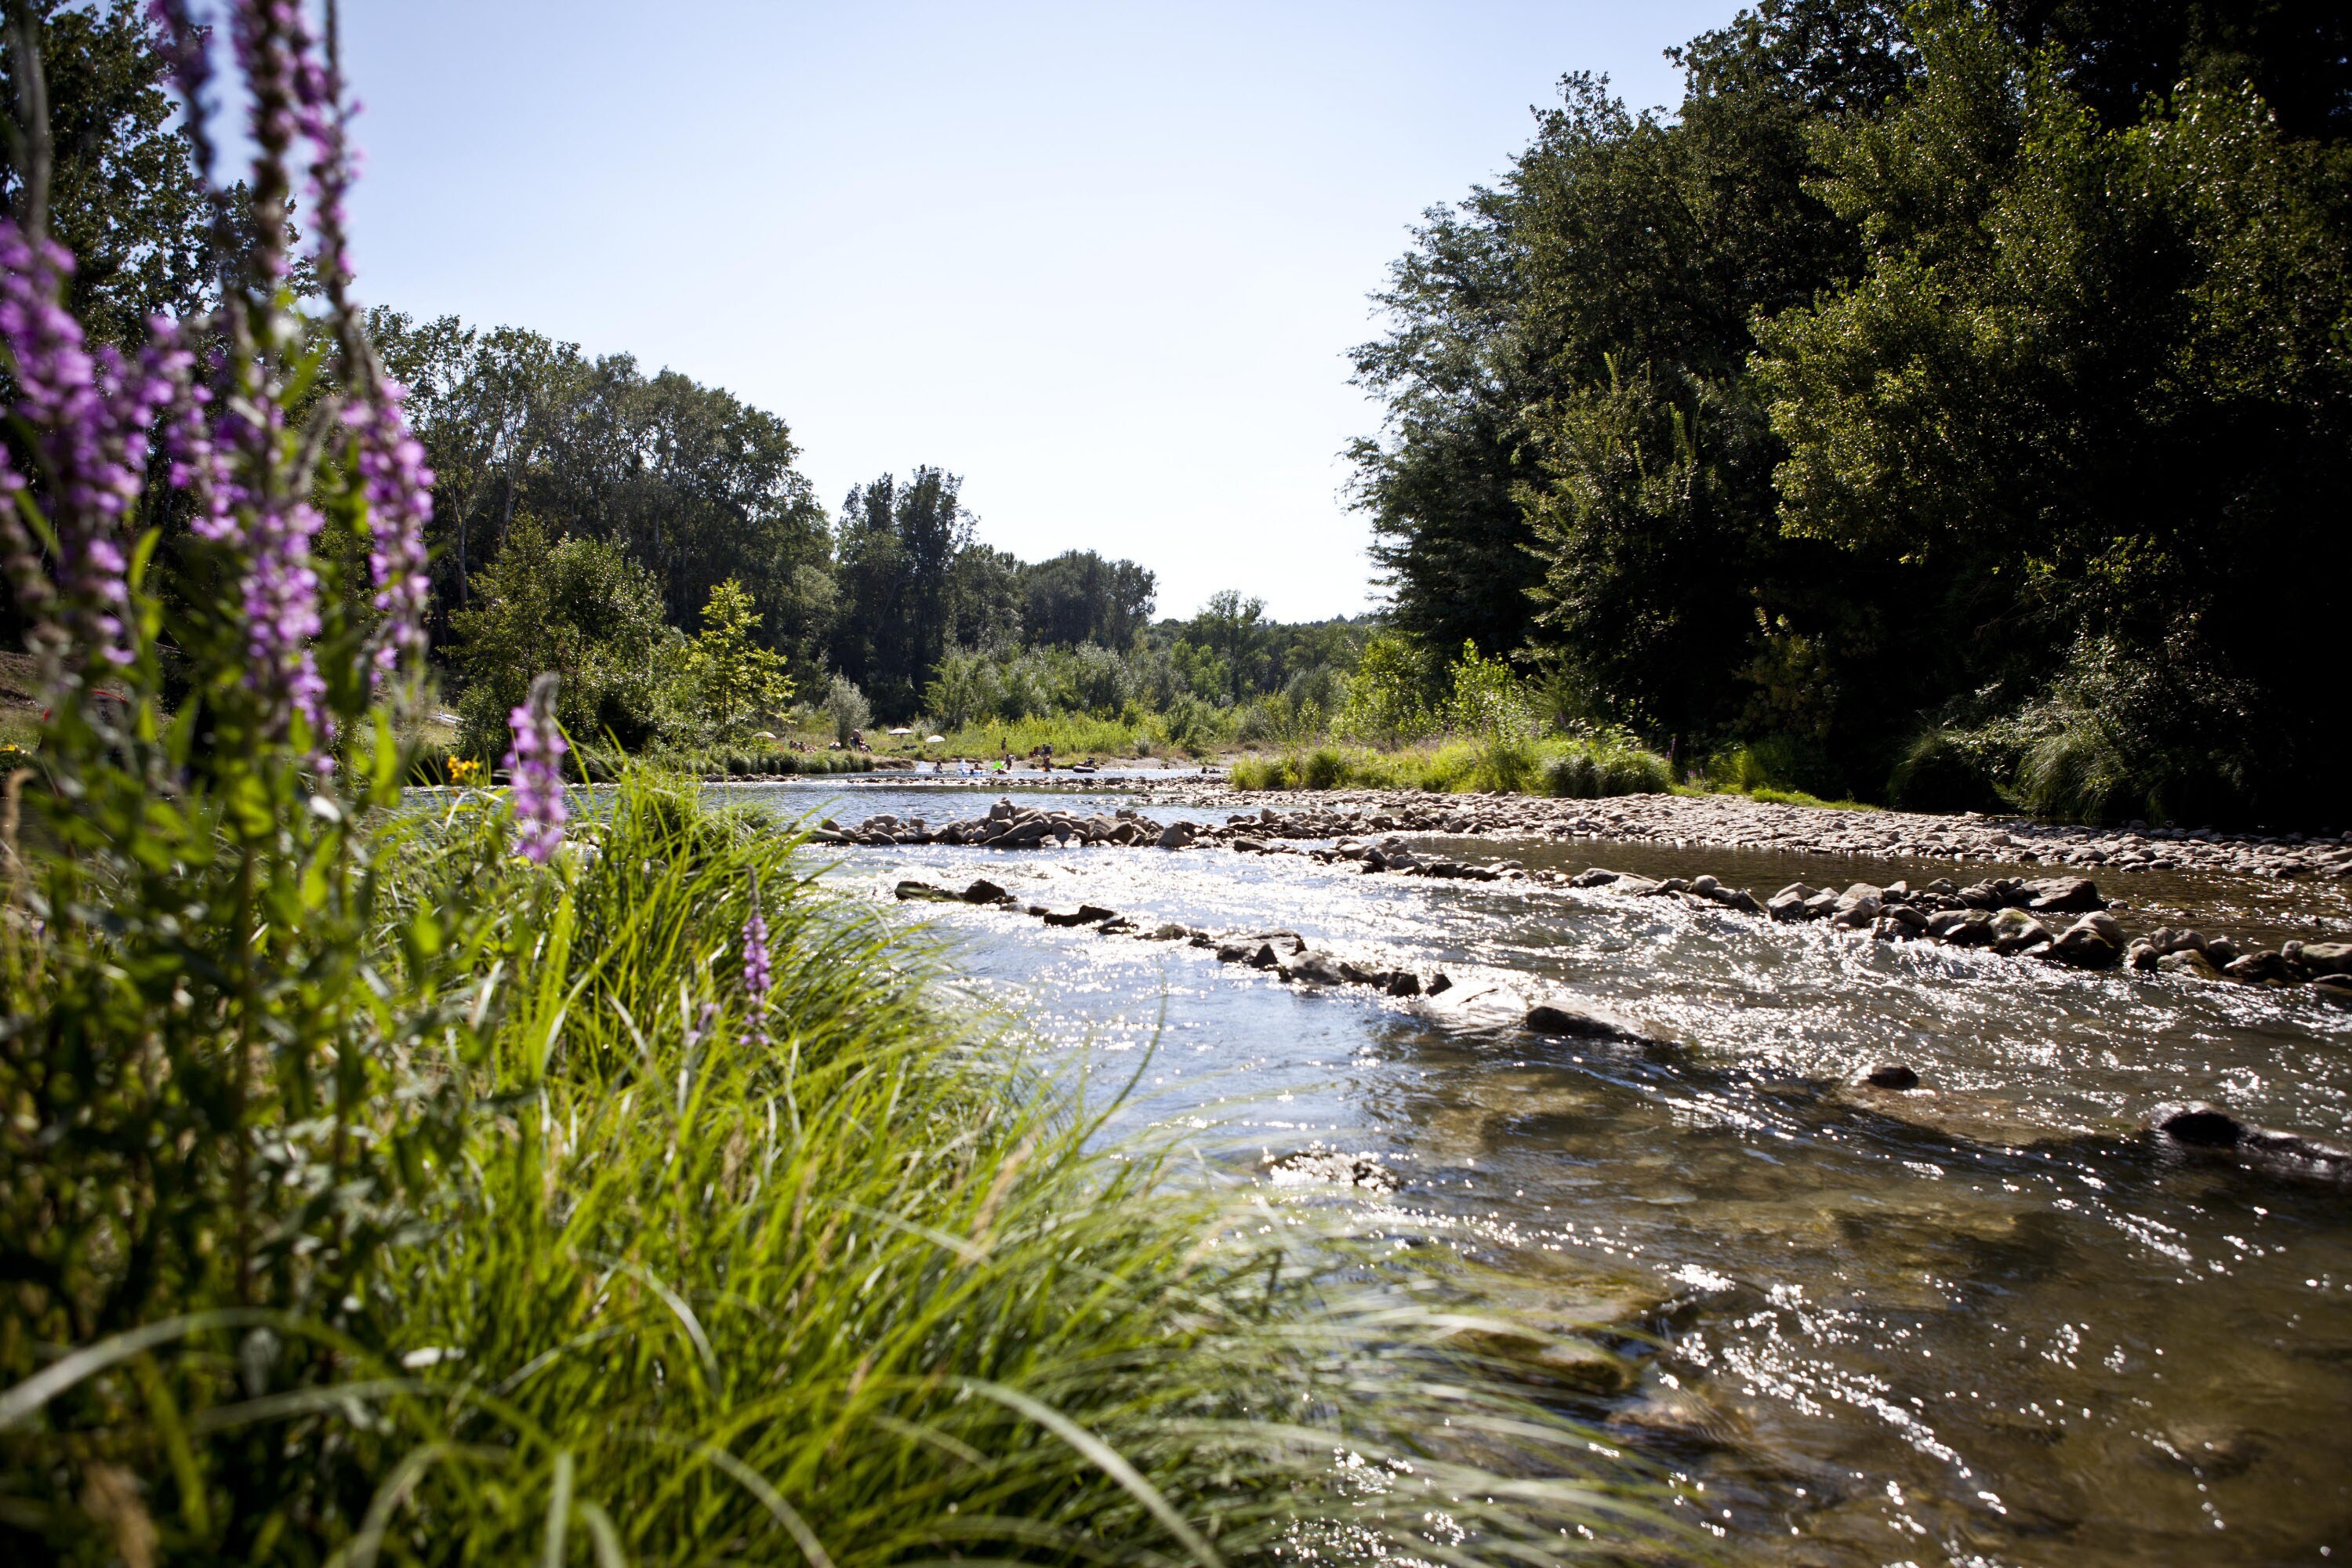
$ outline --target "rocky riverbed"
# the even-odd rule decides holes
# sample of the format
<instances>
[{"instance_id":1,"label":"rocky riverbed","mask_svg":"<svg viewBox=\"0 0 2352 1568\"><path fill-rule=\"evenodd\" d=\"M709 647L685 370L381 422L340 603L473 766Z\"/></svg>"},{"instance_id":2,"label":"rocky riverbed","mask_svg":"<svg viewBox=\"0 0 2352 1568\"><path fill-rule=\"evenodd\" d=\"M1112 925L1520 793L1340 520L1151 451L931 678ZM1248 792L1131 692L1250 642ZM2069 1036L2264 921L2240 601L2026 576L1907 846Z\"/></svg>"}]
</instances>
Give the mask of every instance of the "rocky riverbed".
<instances>
[{"instance_id":1,"label":"rocky riverbed","mask_svg":"<svg viewBox=\"0 0 2352 1568\"><path fill-rule=\"evenodd\" d=\"M2207 827L2088 827L1972 814L1941 815L1811 807L1759 801L1742 795L1638 795L1581 800L1510 795L1434 795L1420 792L1341 790L1280 794L1284 813L1387 823L1397 831L1597 839L1853 855L2158 870L2179 869L2272 879L2352 877L2352 837L2294 833L2228 833ZM1181 778L1152 788L1154 800L1225 813L1258 813L1273 796Z\"/></svg>"},{"instance_id":2,"label":"rocky riverbed","mask_svg":"<svg viewBox=\"0 0 2352 1568\"><path fill-rule=\"evenodd\" d=\"M2017 846L1906 832L1894 844L1843 837L1850 815L1722 803L1803 830L1774 837L1693 823L1684 804L1234 793L1131 781L1079 789L1057 778L997 791L909 781L790 785L763 792L792 819L832 818L813 874L931 926L974 997L1017 1016L1124 1127L1153 1126L1254 1191L1266 1224L1337 1205L1377 1244L1457 1251L1482 1300L1464 1343L1673 1478L1672 1508L1726 1533L1726 1560L1808 1568L1972 1561L2042 1568L2315 1561L2352 1541L2352 1454L2340 1415L2352 1396L2352 1007L2321 974L2352 921L2347 883L2315 872L2241 876L2222 858L2188 867L2027 862ZM2308 980L2237 978L2227 966L2289 943ZM1923 818L1951 835L2026 831L2027 824Z\"/></svg>"},{"instance_id":3,"label":"rocky riverbed","mask_svg":"<svg viewBox=\"0 0 2352 1568\"><path fill-rule=\"evenodd\" d=\"M1490 881L1507 879L1675 899L1782 922L1820 919L1890 942L1927 941L2092 970L2123 964L2200 980L2263 984L2312 984L2352 1002L2352 943L2290 940L2272 948L2189 928L2160 927L2128 934L2093 880L2076 876L1929 880L1916 889L1900 879L1883 885L1856 880L1839 889L1791 883L1764 900L1712 874L1653 879L1596 866L1575 873L1528 868L1513 858L1482 864L1416 849L1403 835L1636 837L1621 802L1600 803L1562 819L1565 803L1503 795L1466 800L1330 794L1286 812L1267 805L1217 823L1151 819L1132 806L1089 814L1065 805L1021 805L1002 798L981 816L938 824L883 813L848 827L828 817L814 832L819 841L874 847L931 845L1023 851L1097 845L1177 851L1218 847L1246 854L1295 853L1363 871ZM1843 852L1955 858L2043 859L2015 848L2009 828L1982 851L1927 848L1927 840L1894 829L1870 851L1845 846ZM1732 846L1824 852L1822 843L1747 839ZM1717 798L1636 797L1637 803L1717 806ZM2065 863L2100 865L2095 847ZM1984 819L1910 818L1915 822L1984 824ZM1809 810L1742 801L1762 812ZM2273 861L2273 878L2294 874Z\"/></svg>"}]
</instances>

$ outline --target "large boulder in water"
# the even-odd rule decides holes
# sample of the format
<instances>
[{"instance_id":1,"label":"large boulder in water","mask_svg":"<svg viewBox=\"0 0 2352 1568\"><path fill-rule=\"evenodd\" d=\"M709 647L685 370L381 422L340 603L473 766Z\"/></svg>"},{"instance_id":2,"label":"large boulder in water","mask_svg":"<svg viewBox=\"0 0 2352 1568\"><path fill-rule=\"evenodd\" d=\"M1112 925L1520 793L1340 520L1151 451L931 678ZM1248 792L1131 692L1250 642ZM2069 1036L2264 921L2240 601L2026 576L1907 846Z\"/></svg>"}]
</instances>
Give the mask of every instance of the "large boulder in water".
<instances>
[{"instance_id":1,"label":"large boulder in water","mask_svg":"<svg viewBox=\"0 0 2352 1568\"><path fill-rule=\"evenodd\" d=\"M1332 954L1311 951L1300 954L1280 966L1279 972L1284 979L1325 985L1335 985L1347 983L1348 977L1339 961Z\"/></svg>"},{"instance_id":2,"label":"large boulder in water","mask_svg":"<svg viewBox=\"0 0 2352 1568\"><path fill-rule=\"evenodd\" d=\"M2022 885L2029 897L2026 907L2036 913L2084 913L2102 910L2106 906L2094 883L2086 879L2068 877L2054 877L2027 882Z\"/></svg>"},{"instance_id":3,"label":"large boulder in water","mask_svg":"<svg viewBox=\"0 0 2352 1568\"><path fill-rule=\"evenodd\" d=\"M2100 969L2111 967L2120 960L2123 951L2121 928L2108 916L2095 912L2073 924L2055 940L2049 957L2079 968Z\"/></svg>"},{"instance_id":4,"label":"large boulder in water","mask_svg":"<svg viewBox=\"0 0 2352 1568\"><path fill-rule=\"evenodd\" d=\"M2327 974L2352 974L2352 942L2305 942L2300 948L2295 960L2306 973L2314 975Z\"/></svg>"}]
</instances>

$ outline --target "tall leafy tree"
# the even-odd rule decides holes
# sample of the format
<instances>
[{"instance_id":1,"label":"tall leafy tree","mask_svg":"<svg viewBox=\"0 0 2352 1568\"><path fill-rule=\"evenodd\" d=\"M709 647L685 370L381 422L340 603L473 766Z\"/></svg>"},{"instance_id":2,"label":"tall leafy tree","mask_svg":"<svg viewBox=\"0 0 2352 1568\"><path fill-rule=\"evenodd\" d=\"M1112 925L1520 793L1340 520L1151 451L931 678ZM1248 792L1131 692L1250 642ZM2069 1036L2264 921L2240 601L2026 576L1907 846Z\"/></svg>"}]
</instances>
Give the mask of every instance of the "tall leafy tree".
<instances>
[{"instance_id":1,"label":"tall leafy tree","mask_svg":"<svg viewBox=\"0 0 2352 1568\"><path fill-rule=\"evenodd\" d=\"M862 688L882 718L911 716L921 690L947 650L955 618L951 588L957 558L971 544L974 521L960 502L961 479L934 468L918 467L903 485L889 474L851 490L842 505L836 537L842 615L835 649L839 669Z\"/></svg>"},{"instance_id":2,"label":"tall leafy tree","mask_svg":"<svg viewBox=\"0 0 2352 1568\"><path fill-rule=\"evenodd\" d=\"M1370 515L1399 627L1435 658L1469 643L1554 670L1567 706L1708 744L1750 741L1802 768L1808 787L1871 791L1937 735L1960 736L2012 788L2036 769L2109 781L2073 801L2166 798L2188 811L2181 779L2203 774L2240 810L2269 809L2322 770L2324 698L2292 641L2337 613L2345 484L2341 371L2352 58L2343 9L2292 0L1995 0L1906 8L1875 0L1769 0L1679 52L1686 90L1674 117L1630 111L1596 79L1572 75L1502 182L1429 217L1385 296L1391 331L1358 353L1359 379L1386 400L1386 430L1357 446L1358 499Z\"/></svg>"},{"instance_id":3,"label":"tall leafy tree","mask_svg":"<svg viewBox=\"0 0 2352 1568\"><path fill-rule=\"evenodd\" d=\"M505 750L509 712L525 701L532 678L543 670L559 674L559 719L583 740L613 737L627 747L641 744L656 733L664 681L681 638L664 620L658 587L649 572L606 542L577 536L557 540L528 511L514 520L506 547L478 579L473 607L453 614L451 658L467 686L459 703L463 749L475 757L494 758Z\"/></svg>"},{"instance_id":4,"label":"tall leafy tree","mask_svg":"<svg viewBox=\"0 0 2352 1568\"><path fill-rule=\"evenodd\" d=\"M423 322L380 310L369 324L385 363L412 384L411 410L436 475L437 589L445 609L469 605L478 572L502 551L514 517L529 511L560 532L606 540L654 574L670 625L688 626L719 583L736 579L758 605L765 643L811 665L820 662L835 617L830 534L823 509L794 466L799 453L782 419L672 371L647 377L630 355L588 358L578 348L520 328L473 329L451 317Z\"/></svg>"},{"instance_id":5,"label":"tall leafy tree","mask_svg":"<svg viewBox=\"0 0 2352 1568\"><path fill-rule=\"evenodd\" d=\"M0 45L0 103L9 117L9 134L0 138L0 189L21 223L35 200L44 204L47 230L76 258L67 301L93 338L120 345L144 342L151 316L184 316L213 297L217 271L211 205L197 179L144 7L131 0L93 6L59 0L17 0L7 7L9 38ZM42 133L31 96L45 96L51 168L46 189L36 193L27 184L31 149L26 136ZM38 63L37 77L25 72L29 55L13 46L18 27L30 28Z\"/></svg>"},{"instance_id":6,"label":"tall leafy tree","mask_svg":"<svg viewBox=\"0 0 2352 1568\"><path fill-rule=\"evenodd\" d=\"M1718 408L1739 400L1755 315L1801 302L1852 273L1861 258L1850 228L1806 187L1817 169L1808 138L1814 122L1866 114L1903 83L1906 54L1895 6L1872 0L1774 0L1681 50L1688 88L1677 118L1630 111L1600 78L1572 72L1500 185L1430 214L1382 296L1391 331L1356 352L1358 381L1387 403L1388 431L1354 446L1357 502L1370 514L1399 626L1442 651L1470 640L1489 655L1515 654L1528 641L1547 570L1523 499L1542 466L1529 411L1607 392L1703 383ZM1546 438L1552 476L1575 447Z\"/></svg>"},{"instance_id":7,"label":"tall leafy tree","mask_svg":"<svg viewBox=\"0 0 2352 1568\"><path fill-rule=\"evenodd\" d=\"M795 686L786 674L786 659L755 641L759 622L750 593L731 577L714 587L703 612L704 630L685 647L682 663L702 720L711 731L724 738L739 734L758 716L782 707L792 696Z\"/></svg>"},{"instance_id":8,"label":"tall leafy tree","mask_svg":"<svg viewBox=\"0 0 2352 1568\"><path fill-rule=\"evenodd\" d=\"M1148 623L1157 598L1155 574L1129 561L1109 561L1091 551L1072 551L1024 568L1021 584L1024 600L1024 628L1028 643L1073 647L1088 642L1117 650L1127 647Z\"/></svg>"},{"instance_id":9,"label":"tall leafy tree","mask_svg":"<svg viewBox=\"0 0 2352 1568\"><path fill-rule=\"evenodd\" d=\"M2141 800L2210 811L2228 794L2254 807L2313 809L2346 750L2326 720L2326 678L2303 650L2312 629L2341 615L2352 555L2352 364L2343 339L2352 307L2352 159L2343 148L2288 139L2252 86L2189 86L2116 130L2067 84L2062 53L2027 50L1979 16L1953 8L1933 18L1918 87L1895 114L1822 139L1834 171L1824 195L1867 236L1871 265L1853 287L1768 323L1760 371L1788 455L1778 472L1782 520L1791 533L1901 557L1923 605L1965 604L1969 618L1939 626L1969 681L2006 680L2020 693L2043 686L2067 657L2074 686L2112 686L2105 723L2137 700L2114 767ZM2184 676L2163 689L2116 683L2135 659Z\"/></svg>"}]
</instances>

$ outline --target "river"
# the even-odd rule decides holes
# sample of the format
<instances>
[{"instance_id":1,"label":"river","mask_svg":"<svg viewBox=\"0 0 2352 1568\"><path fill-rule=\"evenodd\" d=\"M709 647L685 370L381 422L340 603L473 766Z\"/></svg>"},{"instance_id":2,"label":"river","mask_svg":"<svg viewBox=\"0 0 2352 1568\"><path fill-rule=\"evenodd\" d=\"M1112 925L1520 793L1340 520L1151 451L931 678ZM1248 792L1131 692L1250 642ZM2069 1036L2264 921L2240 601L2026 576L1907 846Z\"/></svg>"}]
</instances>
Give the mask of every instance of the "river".
<instances>
[{"instance_id":1,"label":"river","mask_svg":"<svg viewBox=\"0 0 2352 1568\"><path fill-rule=\"evenodd\" d=\"M1493 1307L1548 1329L1586 1328L1622 1363L1554 1389L1561 1405L1665 1468L1681 1510L1741 1562L1802 1564L2321 1563L2352 1548L2352 1192L2158 1151L2136 1129L2156 1103L2203 1098L2265 1124L2341 1142L2352 1131L2352 1009L2313 993L2094 973L1609 892L1374 876L1297 857L1095 847L1024 852L906 846L843 850L828 881L885 902L899 878L997 880L1030 904L1103 904L1139 919L1237 931L1287 928L1341 955L1447 973L1454 986L1434 999L1296 986L1187 945L1049 927L1010 909L903 905L949 935L973 989L1014 1012L1094 1082L1146 1073L1128 1116L1181 1130L1208 1158L1286 1192L1282 1156L1324 1149L1390 1173L1394 1190L1344 1188L1367 1232L1447 1241L1490 1271ZM1890 879L1906 868L1752 852L1479 840L1474 848L1539 864L1717 877L1764 896L1789 880ZM939 782L828 780L729 788L793 816L969 817L995 795ZM1515 1026L1527 997L1561 991L1654 1025L1668 1039L1646 1046L1541 1039ZM1917 1070L1922 1089L1895 1094L1857 1081L1892 1061ZM2171 884L2159 901L2191 916L2230 890ZM1097 788L1083 809L1186 815Z\"/></svg>"}]
</instances>

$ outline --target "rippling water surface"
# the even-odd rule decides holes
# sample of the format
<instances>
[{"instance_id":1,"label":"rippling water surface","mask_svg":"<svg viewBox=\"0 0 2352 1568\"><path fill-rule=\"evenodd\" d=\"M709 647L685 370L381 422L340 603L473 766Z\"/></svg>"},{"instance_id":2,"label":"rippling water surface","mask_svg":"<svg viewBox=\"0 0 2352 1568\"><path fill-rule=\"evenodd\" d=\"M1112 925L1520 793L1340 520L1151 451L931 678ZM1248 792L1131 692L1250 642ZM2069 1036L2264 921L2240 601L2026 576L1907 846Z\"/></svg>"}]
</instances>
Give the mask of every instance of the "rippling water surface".
<instances>
[{"instance_id":1,"label":"rippling water surface","mask_svg":"<svg viewBox=\"0 0 2352 1568\"><path fill-rule=\"evenodd\" d=\"M1675 1475L1682 1509L1722 1532L1738 1561L1801 1563L2319 1563L2352 1551L2352 1193L2153 1152L2132 1130L2156 1102L2208 1098L2270 1125L2339 1140L2352 1136L2352 1010L2305 993L2055 970L2040 964L1590 891L1367 876L1295 857L1101 848L1017 853L929 847L850 850L829 879L880 898L903 875L954 884L983 873L1034 904L1102 903L1136 917L1231 931L1287 928L1342 954L1449 972L1455 990L1426 1002L1297 988L1189 947L1048 928L1023 915L957 905L907 906L956 938L967 973L1105 1081L1147 1067L1136 1115L1186 1129L1207 1155L1240 1168L1316 1144L1378 1157L1401 1186L1363 1201L1373 1228L1447 1238L1497 1271L1496 1305L1552 1328L1602 1322L1640 1331L1635 1381L1578 1406ZM1831 874L1789 857L1479 841L1480 853L1718 877L1760 891ZM965 817L992 796L941 786L826 783L744 789L793 814ZM1561 990L1661 1026L1674 1043L1632 1047L1538 1039L1509 1026L1530 996ZM1854 1084L1871 1066L1899 1060L1921 1073L1922 1091L1891 1095ZM2166 909L2194 919L2231 894L2184 884L2163 891ZM1841 860L1843 878L1895 874ZM1095 793L1085 810L1138 804Z\"/></svg>"}]
</instances>

